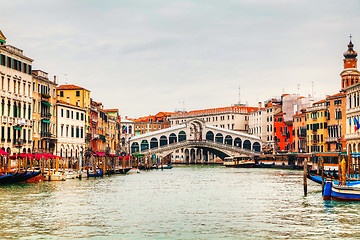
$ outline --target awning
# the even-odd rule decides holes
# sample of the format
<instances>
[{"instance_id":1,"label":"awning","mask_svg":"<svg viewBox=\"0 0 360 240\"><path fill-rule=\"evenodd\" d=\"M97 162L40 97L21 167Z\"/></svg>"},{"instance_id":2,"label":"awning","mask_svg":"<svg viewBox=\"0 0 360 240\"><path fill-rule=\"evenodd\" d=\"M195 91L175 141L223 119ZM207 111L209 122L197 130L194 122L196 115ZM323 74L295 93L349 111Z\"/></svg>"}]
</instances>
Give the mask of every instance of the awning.
<instances>
[{"instance_id":1,"label":"awning","mask_svg":"<svg viewBox=\"0 0 360 240\"><path fill-rule=\"evenodd\" d=\"M23 153L19 153L21 154L17 154L10 156L10 159L16 159L20 157L21 158L28 158L33 159L35 156L33 154Z\"/></svg>"},{"instance_id":2,"label":"awning","mask_svg":"<svg viewBox=\"0 0 360 240\"><path fill-rule=\"evenodd\" d=\"M52 123L48 120L42 120L42 122L47 123Z\"/></svg>"},{"instance_id":3,"label":"awning","mask_svg":"<svg viewBox=\"0 0 360 240\"><path fill-rule=\"evenodd\" d=\"M41 102L47 106L51 107L52 106L49 102L43 101Z\"/></svg>"},{"instance_id":4,"label":"awning","mask_svg":"<svg viewBox=\"0 0 360 240\"><path fill-rule=\"evenodd\" d=\"M101 152L95 152L96 155L101 156L105 156L105 153Z\"/></svg>"},{"instance_id":5,"label":"awning","mask_svg":"<svg viewBox=\"0 0 360 240\"><path fill-rule=\"evenodd\" d=\"M10 154L4 151L5 150L0 149L0 155L8 155Z\"/></svg>"}]
</instances>

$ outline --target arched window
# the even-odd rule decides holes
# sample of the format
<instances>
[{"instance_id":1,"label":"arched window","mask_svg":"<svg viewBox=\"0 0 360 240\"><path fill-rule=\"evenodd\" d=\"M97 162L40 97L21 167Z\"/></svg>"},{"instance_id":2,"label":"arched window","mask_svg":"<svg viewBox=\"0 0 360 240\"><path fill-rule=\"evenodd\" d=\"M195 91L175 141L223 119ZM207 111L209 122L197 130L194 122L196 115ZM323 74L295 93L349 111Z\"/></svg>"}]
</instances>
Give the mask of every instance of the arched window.
<instances>
[{"instance_id":1,"label":"arched window","mask_svg":"<svg viewBox=\"0 0 360 240\"><path fill-rule=\"evenodd\" d=\"M251 142L249 140L245 140L243 144L243 148L250 150L251 150Z\"/></svg>"},{"instance_id":2,"label":"arched window","mask_svg":"<svg viewBox=\"0 0 360 240\"><path fill-rule=\"evenodd\" d=\"M184 131L180 131L178 135L178 140L179 142L187 140L186 139L186 133Z\"/></svg>"},{"instance_id":3,"label":"arched window","mask_svg":"<svg viewBox=\"0 0 360 240\"><path fill-rule=\"evenodd\" d=\"M177 141L177 136L173 133L171 133L169 137L169 144L176 143Z\"/></svg>"},{"instance_id":4,"label":"arched window","mask_svg":"<svg viewBox=\"0 0 360 240\"><path fill-rule=\"evenodd\" d=\"M223 135L221 133L217 133L219 134L216 134L215 141L221 143L223 143Z\"/></svg>"},{"instance_id":5,"label":"arched window","mask_svg":"<svg viewBox=\"0 0 360 240\"><path fill-rule=\"evenodd\" d=\"M160 139L160 146L163 146L168 144L167 137L165 136L161 136Z\"/></svg>"},{"instance_id":6,"label":"arched window","mask_svg":"<svg viewBox=\"0 0 360 240\"><path fill-rule=\"evenodd\" d=\"M256 141L253 145L253 151L258 152L260 152L261 148L259 143L257 142Z\"/></svg>"},{"instance_id":7,"label":"arched window","mask_svg":"<svg viewBox=\"0 0 360 240\"><path fill-rule=\"evenodd\" d=\"M228 134L225 138L225 144L230 145L232 145L232 137L229 135Z\"/></svg>"},{"instance_id":8,"label":"arched window","mask_svg":"<svg viewBox=\"0 0 360 240\"><path fill-rule=\"evenodd\" d=\"M241 148L242 147L241 143L242 143L241 139L237 137L237 138L234 139L234 146Z\"/></svg>"},{"instance_id":9,"label":"arched window","mask_svg":"<svg viewBox=\"0 0 360 240\"><path fill-rule=\"evenodd\" d=\"M208 131L206 134L206 140L214 141L214 133L212 131Z\"/></svg>"},{"instance_id":10,"label":"arched window","mask_svg":"<svg viewBox=\"0 0 360 240\"><path fill-rule=\"evenodd\" d=\"M150 148L157 148L158 146L158 140L156 138L152 138L150 141Z\"/></svg>"},{"instance_id":11,"label":"arched window","mask_svg":"<svg viewBox=\"0 0 360 240\"><path fill-rule=\"evenodd\" d=\"M139 152L139 144L137 142L133 142L135 143L132 143L131 148L131 153L134 153Z\"/></svg>"},{"instance_id":12,"label":"arched window","mask_svg":"<svg viewBox=\"0 0 360 240\"><path fill-rule=\"evenodd\" d=\"M141 151L148 149L149 149L149 144L147 140L142 140L141 145Z\"/></svg>"}]
</instances>

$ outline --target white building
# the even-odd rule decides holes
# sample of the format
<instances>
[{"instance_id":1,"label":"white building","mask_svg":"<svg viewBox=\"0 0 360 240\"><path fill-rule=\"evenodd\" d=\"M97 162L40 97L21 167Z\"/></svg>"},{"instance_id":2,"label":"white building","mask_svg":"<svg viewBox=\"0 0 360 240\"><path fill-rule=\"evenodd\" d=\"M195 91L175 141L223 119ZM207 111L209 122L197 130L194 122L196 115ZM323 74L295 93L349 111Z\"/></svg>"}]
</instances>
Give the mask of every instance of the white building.
<instances>
[{"instance_id":1,"label":"white building","mask_svg":"<svg viewBox=\"0 0 360 240\"><path fill-rule=\"evenodd\" d=\"M31 152L32 144L31 145L32 137L31 131L32 125L32 118L31 114L32 104L32 92L31 88L32 84L32 64L33 60L23 55L23 50L17 48L6 44L6 39L0 30L0 83L1 107L0 111L1 117L1 129L0 127L1 140L0 147L4 150L11 154L18 153L20 148L20 152Z\"/></svg>"},{"instance_id":2,"label":"white building","mask_svg":"<svg viewBox=\"0 0 360 240\"><path fill-rule=\"evenodd\" d=\"M68 103L63 101L58 100L56 104L57 118L57 141L56 154L61 157L67 159L79 159L80 155L83 156L85 151L85 117L86 111L85 109Z\"/></svg>"},{"instance_id":3,"label":"white building","mask_svg":"<svg viewBox=\"0 0 360 240\"><path fill-rule=\"evenodd\" d=\"M121 140L120 142L121 152L125 152L126 154L130 154L130 150L129 139L135 135L134 122L126 118L121 118L121 124L120 122L121 132Z\"/></svg>"},{"instance_id":4,"label":"white building","mask_svg":"<svg viewBox=\"0 0 360 240\"><path fill-rule=\"evenodd\" d=\"M249 116L252 111L256 111L258 109L255 107L249 107L242 105L232 106L227 107L197 110L186 112L180 112L169 117L169 120L172 126L180 125L188 121L196 118L205 121L205 123L210 124L216 127L237 131L248 133L249 127Z\"/></svg>"}]
</instances>

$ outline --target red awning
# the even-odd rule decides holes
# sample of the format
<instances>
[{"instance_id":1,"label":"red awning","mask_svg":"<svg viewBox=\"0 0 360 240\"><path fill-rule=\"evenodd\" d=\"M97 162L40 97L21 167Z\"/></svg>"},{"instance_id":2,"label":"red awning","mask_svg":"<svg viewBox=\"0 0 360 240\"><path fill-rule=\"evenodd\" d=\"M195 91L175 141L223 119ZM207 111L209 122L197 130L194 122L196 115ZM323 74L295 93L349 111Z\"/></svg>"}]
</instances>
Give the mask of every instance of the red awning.
<instances>
[{"instance_id":1,"label":"red awning","mask_svg":"<svg viewBox=\"0 0 360 240\"><path fill-rule=\"evenodd\" d=\"M41 153L43 154L35 154L35 158L38 159L44 158L47 159L51 158L52 159L58 158L61 159L61 158L62 157L51 154L45 153Z\"/></svg>"},{"instance_id":2,"label":"red awning","mask_svg":"<svg viewBox=\"0 0 360 240\"><path fill-rule=\"evenodd\" d=\"M21 158L28 158L33 159L34 157L34 155L32 154L24 153L20 153L20 156L19 154L11 155L10 157L11 159L15 159L20 157Z\"/></svg>"},{"instance_id":3,"label":"red awning","mask_svg":"<svg viewBox=\"0 0 360 240\"><path fill-rule=\"evenodd\" d=\"M8 155L10 154L4 151L5 150L0 149L0 155Z\"/></svg>"},{"instance_id":4,"label":"red awning","mask_svg":"<svg viewBox=\"0 0 360 240\"><path fill-rule=\"evenodd\" d=\"M101 152L95 152L96 155L101 156L105 156L105 153Z\"/></svg>"}]
</instances>

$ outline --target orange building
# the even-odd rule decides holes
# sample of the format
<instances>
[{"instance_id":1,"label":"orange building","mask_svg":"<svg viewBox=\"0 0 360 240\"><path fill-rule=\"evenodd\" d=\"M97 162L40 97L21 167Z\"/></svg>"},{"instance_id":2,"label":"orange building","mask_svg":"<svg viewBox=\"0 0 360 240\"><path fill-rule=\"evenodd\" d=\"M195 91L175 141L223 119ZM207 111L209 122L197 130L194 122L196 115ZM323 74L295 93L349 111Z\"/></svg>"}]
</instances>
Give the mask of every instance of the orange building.
<instances>
[{"instance_id":1,"label":"orange building","mask_svg":"<svg viewBox=\"0 0 360 240\"><path fill-rule=\"evenodd\" d=\"M158 114L154 115L144 116L146 117L141 117L137 119L130 119L134 122L135 135L138 135L163 129L170 127L169 117L175 113L169 112L159 112Z\"/></svg>"},{"instance_id":2,"label":"orange building","mask_svg":"<svg viewBox=\"0 0 360 240\"><path fill-rule=\"evenodd\" d=\"M294 151L297 152L306 152L307 145L306 138L306 133L307 129L306 122L305 118L306 116L305 110L303 110L299 113L296 113L293 117L293 131L294 147Z\"/></svg>"},{"instance_id":3,"label":"orange building","mask_svg":"<svg viewBox=\"0 0 360 240\"><path fill-rule=\"evenodd\" d=\"M345 115L346 111L346 92L341 92L331 96L326 97L328 110L327 117L327 123L328 135L325 140L327 144L328 151L333 152L340 152L346 149L346 143L344 137L346 133L346 119Z\"/></svg>"}]
</instances>

